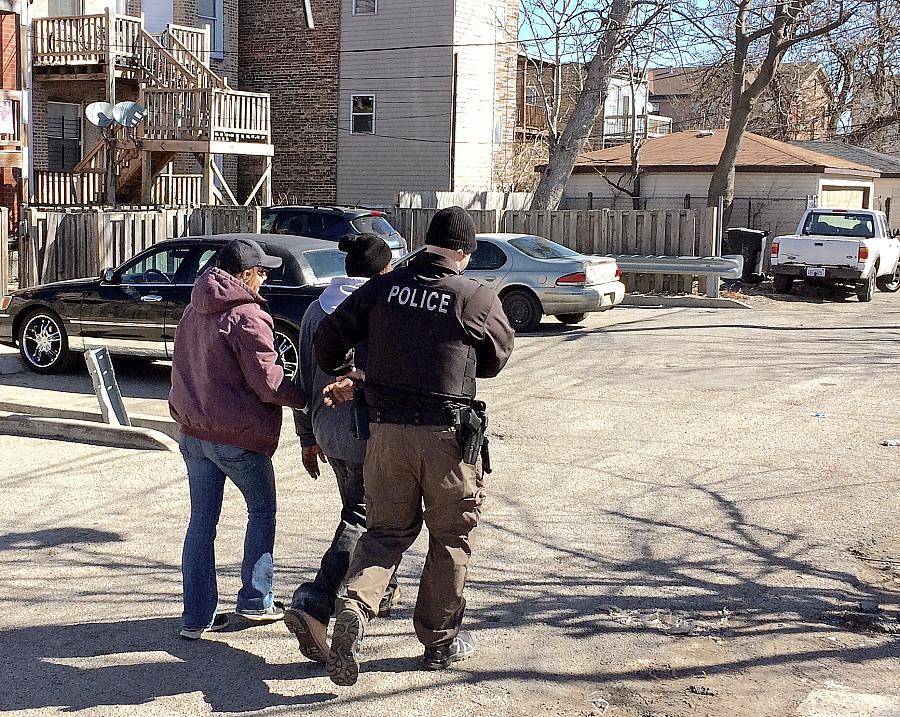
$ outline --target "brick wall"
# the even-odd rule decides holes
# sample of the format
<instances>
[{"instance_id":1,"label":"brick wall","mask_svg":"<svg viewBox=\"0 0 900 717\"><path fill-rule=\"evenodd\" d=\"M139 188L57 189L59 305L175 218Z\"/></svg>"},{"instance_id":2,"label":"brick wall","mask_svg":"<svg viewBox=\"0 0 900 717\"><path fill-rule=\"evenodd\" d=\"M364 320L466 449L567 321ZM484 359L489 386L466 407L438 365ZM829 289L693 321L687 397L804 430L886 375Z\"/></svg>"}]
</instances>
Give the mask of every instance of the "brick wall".
<instances>
[{"instance_id":1,"label":"brick wall","mask_svg":"<svg viewBox=\"0 0 900 717\"><path fill-rule=\"evenodd\" d=\"M18 40L19 29L18 16L14 14L2 14L0 18L0 63L2 63L2 72L0 72L0 88L5 89L19 89Z\"/></svg>"},{"instance_id":2,"label":"brick wall","mask_svg":"<svg viewBox=\"0 0 900 717\"><path fill-rule=\"evenodd\" d=\"M104 81L86 80L77 81L65 80L52 80L36 77L34 84L32 108L34 170L47 170L47 102L61 102L79 104L83 107L93 102L106 100L106 85ZM82 125L82 145L84 154L89 152L100 139L99 130L85 120ZM137 85L119 80L117 84L117 94L122 98L138 97Z\"/></svg>"},{"instance_id":3,"label":"brick wall","mask_svg":"<svg viewBox=\"0 0 900 717\"><path fill-rule=\"evenodd\" d=\"M239 0L240 28L238 45L240 52L239 81L241 89L270 93L272 97L272 123L275 154L273 165L273 197L277 202L279 195L292 196L308 201L336 202L337 127L340 6L335 0L312 0L315 30L308 30L303 3L296 0ZM239 184L242 195L250 190L258 177L258 161L242 162Z\"/></svg>"}]
</instances>

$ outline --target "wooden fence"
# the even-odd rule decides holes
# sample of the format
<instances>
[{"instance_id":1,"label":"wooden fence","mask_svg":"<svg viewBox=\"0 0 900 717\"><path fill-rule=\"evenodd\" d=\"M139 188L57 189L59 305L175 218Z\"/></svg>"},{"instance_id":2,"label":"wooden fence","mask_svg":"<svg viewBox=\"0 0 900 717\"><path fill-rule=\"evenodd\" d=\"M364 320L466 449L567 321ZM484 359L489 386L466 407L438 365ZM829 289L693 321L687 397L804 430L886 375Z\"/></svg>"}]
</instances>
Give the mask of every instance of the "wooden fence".
<instances>
[{"instance_id":1,"label":"wooden fence","mask_svg":"<svg viewBox=\"0 0 900 717\"><path fill-rule=\"evenodd\" d=\"M544 237L581 253L604 255L715 256L716 209L676 209L650 211L574 210L542 211L538 210L470 211L479 233L502 232L532 234ZM684 276L644 275L624 274L623 280L629 292L659 292L692 293L695 277ZM421 245L435 209L394 209L391 218L392 223L414 248ZM701 293L706 293L705 279L699 278L696 284Z\"/></svg>"},{"instance_id":2,"label":"wooden fence","mask_svg":"<svg viewBox=\"0 0 900 717\"><path fill-rule=\"evenodd\" d=\"M431 220L438 209L432 209L394 208L389 216L392 224L403 237L407 239L411 249L421 246L424 242L426 232ZM493 210L470 210L469 213L475 221L476 229L479 233L489 233L497 231L497 212Z\"/></svg>"},{"instance_id":3,"label":"wooden fence","mask_svg":"<svg viewBox=\"0 0 900 717\"><path fill-rule=\"evenodd\" d=\"M96 209L65 211L26 210L27 235L20 237L19 286L24 287L67 279L97 276L103 268L116 266L159 241L169 238L241 232L259 233L261 213L259 207L202 207L183 209L161 209L130 211L117 211Z\"/></svg>"}]
</instances>

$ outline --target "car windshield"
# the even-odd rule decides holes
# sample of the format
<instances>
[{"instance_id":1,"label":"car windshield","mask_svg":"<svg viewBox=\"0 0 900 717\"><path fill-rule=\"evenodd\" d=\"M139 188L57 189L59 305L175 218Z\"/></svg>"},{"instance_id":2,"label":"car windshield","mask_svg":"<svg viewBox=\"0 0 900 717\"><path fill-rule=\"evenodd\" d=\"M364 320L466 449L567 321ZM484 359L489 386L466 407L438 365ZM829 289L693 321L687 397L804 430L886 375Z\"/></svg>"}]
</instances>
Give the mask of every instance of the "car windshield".
<instances>
[{"instance_id":1,"label":"car windshield","mask_svg":"<svg viewBox=\"0 0 900 717\"><path fill-rule=\"evenodd\" d=\"M569 258L578 256L578 253L561 245L543 238L535 236L523 236L511 239L507 242L512 246L528 256L533 258L542 259L554 259Z\"/></svg>"},{"instance_id":2,"label":"car windshield","mask_svg":"<svg viewBox=\"0 0 900 717\"><path fill-rule=\"evenodd\" d=\"M335 249L324 249L304 252L304 257L309 264L315 277L315 284L321 284L328 283L332 278L336 277L345 276L345 254Z\"/></svg>"},{"instance_id":3,"label":"car windshield","mask_svg":"<svg viewBox=\"0 0 900 717\"><path fill-rule=\"evenodd\" d=\"M801 234L808 236L812 235L836 237L871 238L875 236L874 216L860 213L836 213L814 212L808 215Z\"/></svg>"},{"instance_id":4,"label":"car windshield","mask_svg":"<svg viewBox=\"0 0 900 717\"><path fill-rule=\"evenodd\" d=\"M398 234L396 230L385 218L379 216L369 215L353 219L351 223L360 233L372 233L383 238Z\"/></svg>"}]
</instances>

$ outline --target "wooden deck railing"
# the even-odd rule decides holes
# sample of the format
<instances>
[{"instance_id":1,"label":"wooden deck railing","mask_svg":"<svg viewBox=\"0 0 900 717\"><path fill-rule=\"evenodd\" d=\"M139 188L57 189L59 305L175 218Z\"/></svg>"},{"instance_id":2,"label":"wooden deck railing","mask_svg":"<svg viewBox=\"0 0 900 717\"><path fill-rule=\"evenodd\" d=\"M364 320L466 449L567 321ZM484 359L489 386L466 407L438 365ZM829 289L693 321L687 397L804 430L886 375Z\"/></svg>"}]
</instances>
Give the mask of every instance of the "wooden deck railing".
<instances>
[{"instance_id":1,"label":"wooden deck railing","mask_svg":"<svg viewBox=\"0 0 900 717\"><path fill-rule=\"evenodd\" d=\"M210 70L207 64L194 52L174 34L170 33L164 38L171 55L189 71L196 79L196 85L202 88L209 87L221 89L226 89L228 85L226 80Z\"/></svg>"},{"instance_id":2,"label":"wooden deck railing","mask_svg":"<svg viewBox=\"0 0 900 717\"><path fill-rule=\"evenodd\" d=\"M203 65L209 67L210 53L209 28L196 28L178 25L170 24L167 30L168 37L175 40L191 54L200 59Z\"/></svg>"},{"instance_id":3,"label":"wooden deck railing","mask_svg":"<svg viewBox=\"0 0 900 717\"><path fill-rule=\"evenodd\" d=\"M109 44L107 15L93 15L39 18L32 21L32 40L34 64L40 66L69 65L86 65L99 64L105 61Z\"/></svg>"},{"instance_id":4,"label":"wooden deck railing","mask_svg":"<svg viewBox=\"0 0 900 717\"><path fill-rule=\"evenodd\" d=\"M212 133L214 141L237 142L254 142L271 143L270 111L270 98L268 94L233 91L221 91L217 90L212 93Z\"/></svg>"},{"instance_id":5,"label":"wooden deck railing","mask_svg":"<svg viewBox=\"0 0 900 717\"><path fill-rule=\"evenodd\" d=\"M148 140L211 141L231 142L271 143L270 97L266 94L213 89L174 90L154 88L143 91L142 102L147 110L147 117L143 126L143 137Z\"/></svg>"},{"instance_id":6,"label":"wooden deck railing","mask_svg":"<svg viewBox=\"0 0 900 717\"><path fill-rule=\"evenodd\" d=\"M95 172L76 173L41 171L37 169L34 173L33 195L33 203L39 206L84 206L103 203L105 184L103 174Z\"/></svg>"},{"instance_id":7,"label":"wooden deck railing","mask_svg":"<svg viewBox=\"0 0 900 717\"><path fill-rule=\"evenodd\" d=\"M33 206L62 207L103 205L105 201L105 179L103 173L92 171L78 173L35 171ZM154 182L151 196L153 205L170 206L201 206L202 175L194 175L162 174Z\"/></svg>"},{"instance_id":8,"label":"wooden deck railing","mask_svg":"<svg viewBox=\"0 0 900 717\"><path fill-rule=\"evenodd\" d=\"M175 175L163 174L156 178L152 192L152 199L154 204L166 206L198 206L202 204L201 198L202 188L202 175Z\"/></svg>"}]
</instances>

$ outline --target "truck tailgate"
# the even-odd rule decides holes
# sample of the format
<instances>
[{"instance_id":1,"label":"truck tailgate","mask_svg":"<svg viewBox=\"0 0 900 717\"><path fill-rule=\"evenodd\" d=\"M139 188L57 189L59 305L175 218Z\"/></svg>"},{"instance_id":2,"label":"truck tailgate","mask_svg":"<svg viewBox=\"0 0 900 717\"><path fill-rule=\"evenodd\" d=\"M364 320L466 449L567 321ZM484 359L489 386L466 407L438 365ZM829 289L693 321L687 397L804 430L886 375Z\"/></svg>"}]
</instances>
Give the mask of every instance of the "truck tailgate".
<instances>
[{"instance_id":1,"label":"truck tailgate","mask_svg":"<svg viewBox=\"0 0 900 717\"><path fill-rule=\"evenodd\" d=\"M859 240L842 238L811 236L807 237L791 236L779 237L779 243L778 264L797 264L821 267L833 266L858 268L858 257L860 244Z\"/></svg>"}]
</instances>

